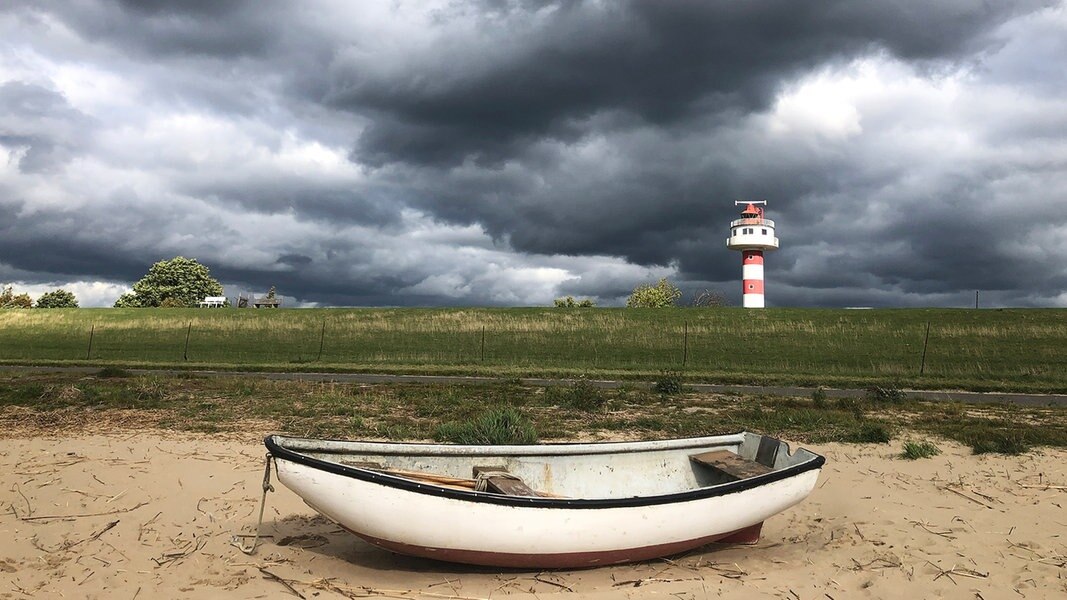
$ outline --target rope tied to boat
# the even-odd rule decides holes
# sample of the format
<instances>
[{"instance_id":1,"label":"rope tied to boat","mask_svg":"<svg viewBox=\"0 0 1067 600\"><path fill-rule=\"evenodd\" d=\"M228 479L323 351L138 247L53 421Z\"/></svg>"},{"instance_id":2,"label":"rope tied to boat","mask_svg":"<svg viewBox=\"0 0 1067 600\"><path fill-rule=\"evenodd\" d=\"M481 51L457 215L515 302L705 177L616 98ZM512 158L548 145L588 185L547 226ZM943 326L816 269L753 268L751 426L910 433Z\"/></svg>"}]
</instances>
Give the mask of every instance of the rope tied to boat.
<instances>
[{"instance_id":1,"label":"rope tied to boat","mask_svg":"<svg viewBox=\"0 0 1067 600\"><path fill-rule=\"evenodd\" d=\"M262 496L258 520L253 538L252 546L246 548L241 540L241 536L234 535L231 540L231 544L245 554L249 555L253 554L258 544L261 534L261 530L265 508L265 504L267 493L275 491L270 481L271 465L271 461L272 455L268 452L265 456L265 464L264 475L262 485Z\"/></svg>"},{"instance_id":2,"label":"rope tied to boat","mask_svg":"<svg viewBox=\"0 0 1067 600\"><path fill-rule=\"evenodd\" d=\"M493 478L501 478L521 481L521 478L512 473L505 471L482 471L476 476L475 481L474 491L483 492L488 491L489 480Z\"/></svg>"}]
</instances>

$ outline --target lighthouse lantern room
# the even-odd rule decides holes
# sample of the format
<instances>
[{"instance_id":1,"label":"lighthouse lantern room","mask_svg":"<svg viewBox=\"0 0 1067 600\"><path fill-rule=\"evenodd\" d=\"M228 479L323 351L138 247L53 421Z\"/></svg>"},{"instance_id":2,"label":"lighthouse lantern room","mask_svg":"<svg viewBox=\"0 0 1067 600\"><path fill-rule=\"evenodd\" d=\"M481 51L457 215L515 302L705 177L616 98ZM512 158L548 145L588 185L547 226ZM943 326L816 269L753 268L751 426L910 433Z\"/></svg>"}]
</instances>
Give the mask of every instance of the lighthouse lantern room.
<instances>
[{"instance_id":1,"label":"lighthouse lantern room","mask_svg":"<svg viewBox=\"0 0 1067 600\"><path fill-rule=\"evenodd\" d=\"M743 308L761 308L765 307L764 292L764 252L778 249L779 241L775 234L775 222L764 217L765 200L751 202L735 202L735 205L745 204L740 218L731 222L731 235L726 241L728 249L742 251Z\"/></svg>"}]
</instances>

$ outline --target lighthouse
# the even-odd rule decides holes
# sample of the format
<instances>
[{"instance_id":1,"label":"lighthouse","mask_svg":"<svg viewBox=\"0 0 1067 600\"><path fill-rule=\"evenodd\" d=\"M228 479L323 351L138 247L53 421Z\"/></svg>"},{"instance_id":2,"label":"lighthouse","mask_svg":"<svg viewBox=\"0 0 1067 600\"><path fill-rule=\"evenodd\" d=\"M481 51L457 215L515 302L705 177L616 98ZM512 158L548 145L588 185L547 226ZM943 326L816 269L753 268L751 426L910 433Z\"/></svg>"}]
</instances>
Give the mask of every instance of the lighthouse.
<instances>
[{"instance_id":1,"label":"lighthouse","mask_svg":"<svg viewBox=\"0 0 1067 600\"><path fill-rule=\"evenodd\" d=\"M741 213L741 218L731 222L731 234L725 243L730 250L742 251L743 308L761 308L765 307L764 292L764 252L778 249L779 241L775 234L775 226L774 221L764 218L765 200L751 202L735 202L735 205L745 205Z\"/></svg>"}]
</instances>

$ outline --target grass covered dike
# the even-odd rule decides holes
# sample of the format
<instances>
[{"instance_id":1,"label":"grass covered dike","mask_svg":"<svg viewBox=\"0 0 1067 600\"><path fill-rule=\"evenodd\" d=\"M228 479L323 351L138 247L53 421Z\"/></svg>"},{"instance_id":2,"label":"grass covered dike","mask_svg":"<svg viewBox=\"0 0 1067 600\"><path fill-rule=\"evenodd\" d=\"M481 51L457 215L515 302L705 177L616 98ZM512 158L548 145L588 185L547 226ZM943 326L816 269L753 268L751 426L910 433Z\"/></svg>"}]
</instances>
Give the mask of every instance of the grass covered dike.
<instances>
[{"instance_id":1,"label":"grass covered dike","mask_svg":"<svg viewBox=\"0 0 1067 600\"><path fill-rule=\"evenodd\" d=\"M0 364L81 364L147 367L486 375L499 377L544 376L651 379L664 370L678 371L685 381L844 387L881 387L1067 393L1067 309L903 309L883 310L692 308L660 309L419 309L397 309L73 309L0 311Z\"/></svg>"},{"instance_id":2,"label":"grass covered dike","mask_svg":"<svg viewBox=\"0 0 1067 600\"><path fill-rule=\"evenodd\" d=\"M10 434L18 431L59 433L116 423L133 430L154 427L201 432L284 433L301 436L356 439L427 440L461 443L533 443L539 441L622 439L659 439L727 433L748 430L806 443L881 443L930 436L958 441L971 447L975 453L1019 454L1035 447L1067 447L1067 409L991 405L975 406L887 398L873 394L866 399L827 399L819 395L789 398L687 392L668 394L642 388L599 389L578 381L568 386L539 387L510 382L466 384L358 384L268 380L244 377L220 378L132 376L115 368L90 377L61 374L0 374L0 425ZM904 448L911 459L932 455L931 448Z\"/></svg>"}]
</instances>

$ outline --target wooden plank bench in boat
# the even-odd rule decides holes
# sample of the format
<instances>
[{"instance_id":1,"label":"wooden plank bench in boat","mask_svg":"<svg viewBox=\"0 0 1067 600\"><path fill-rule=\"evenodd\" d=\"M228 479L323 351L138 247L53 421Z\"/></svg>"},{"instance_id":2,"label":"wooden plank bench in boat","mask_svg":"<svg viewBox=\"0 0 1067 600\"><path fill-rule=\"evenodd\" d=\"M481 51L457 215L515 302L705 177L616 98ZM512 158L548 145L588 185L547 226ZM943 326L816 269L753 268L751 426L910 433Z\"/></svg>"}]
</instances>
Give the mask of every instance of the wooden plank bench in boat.
<instances>
[{"instance_id":1,"label":"wooden plank bench in boat","mask_svg":"<svg viewBox=\"0 0 1067 600\"><path fill-rule=\"evenodd\" d=\"M473 478L469 479L424 472L403 470L384 467L380 463L368 461L350 461L340 461L347 466L366 469L455 489L475 490L480 479L485 479L485 491L506 495L540 497L561 497L554 494L535 491L517 477L508 473L505 467L499 466L474 466L473 471Z\"/></svg>"},{"instance_id":2,"label":"wooden plank bench in boat","mask_svg":"<svg viewBox=\"0 0 1067 600\"><path fill-rule=\"evenodd\" d=\"M725 450L719 450L689 456L690 460L715 471L726 481L734 481L753 477L771 472L773 469L757 462L743 458L732 452Z\"/></svg>"},{"instance_id":3,"label":"wooden plank bench in boat","mask_svg":"<svg viewBox=\"0 0 1067 600\"><path fill-rule=\"evenodd\" d=\"M541 494L533 490L517 477L508 473L505 467L489 466L474 466L472 475L477 479L484 479L486 483L486 490L492 492L508 495L521 496L540 496Z\"/></svg>"},{"instance_id":4,"label":"wooden plank bench in boat","mask_svg":"<svg viewBox=\"0 0 1067 600\"><path fill-rule=\"evenodd\" d=\"M708 468L714 475L709 478L705 476L704 485L724 483L759 476L773 471L781 444L778 439L768 436L761 436L754 461L746 459L733 452L725 450L710 451L690 456L691 461Z\"/></svg>"},{"instance_id":5,"label":"wooden plank bench in boat","mask_svg":"<svg viewBox=\"0 0 1067 600\"><path fill-rule=\"evenodd\" d=\"M759 476L774 471L771 467L762 464L763 461L772 462L777 451L769 452L761 448L761 452L757 456L759 462L746 459L735 453L725 450L712 451L689 456L691 461L706 468L714 474L705 483L718 484ZM763 523L761 522L738 531L717 541L721 543L753 545L759 542Z\"/></svg>"}]
</instances>

